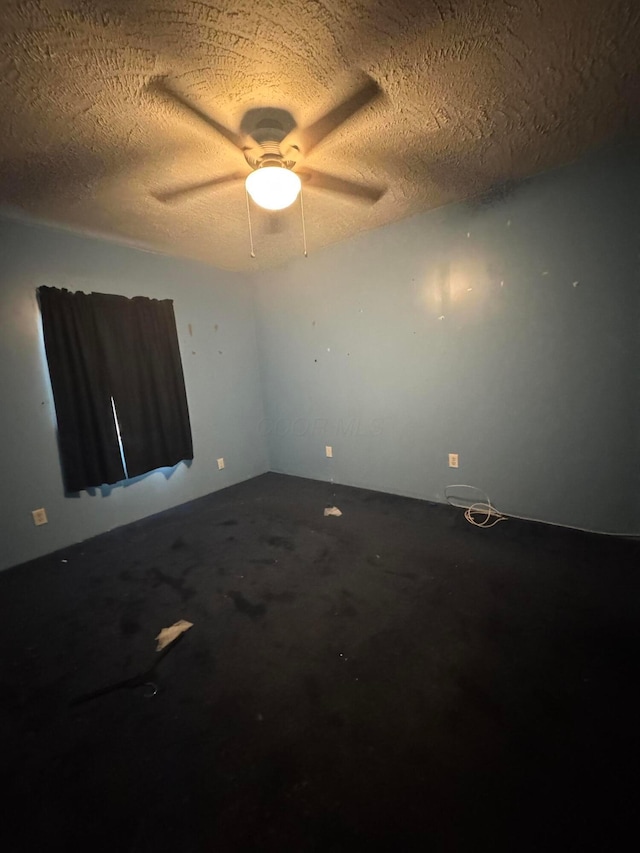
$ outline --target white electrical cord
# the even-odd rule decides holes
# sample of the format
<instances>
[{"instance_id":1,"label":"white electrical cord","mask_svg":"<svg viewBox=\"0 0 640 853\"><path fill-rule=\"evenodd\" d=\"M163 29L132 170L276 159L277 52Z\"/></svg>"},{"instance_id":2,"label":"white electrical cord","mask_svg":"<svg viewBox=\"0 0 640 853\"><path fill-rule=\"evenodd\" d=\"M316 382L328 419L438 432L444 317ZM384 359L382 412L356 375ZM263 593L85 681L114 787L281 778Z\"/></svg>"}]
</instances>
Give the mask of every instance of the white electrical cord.
<instances>
[{"instance_id":1,"label":"white electrical cord","mask_svg":"<svg viewBox=\"0 0 640 853\"><path fill-rule=\"evenodd\" d=\"M472 525L485 529L491 528L500 522L507 520L507 517L498 511L492 504L489 496L477 487L465 484L456 484L445 487L445 498L449 504L457 508L463 508L457 504L453 503L453 500L461 500L455 497L451 498L447 492L452 489L472 489L483 495L486 500L475 502L465 508L464 517ZM484 516L481 520L477 520L477 516Z\"/></svg>"}]
</instances>

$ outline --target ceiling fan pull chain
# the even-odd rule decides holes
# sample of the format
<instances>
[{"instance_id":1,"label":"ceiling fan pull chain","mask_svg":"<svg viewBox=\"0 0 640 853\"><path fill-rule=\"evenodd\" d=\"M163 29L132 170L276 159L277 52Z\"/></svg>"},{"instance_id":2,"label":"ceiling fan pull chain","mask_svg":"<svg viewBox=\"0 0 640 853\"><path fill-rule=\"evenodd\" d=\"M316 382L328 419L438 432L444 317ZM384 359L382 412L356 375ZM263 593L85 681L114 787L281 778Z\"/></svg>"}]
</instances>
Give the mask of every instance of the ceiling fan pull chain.
<instances>
[{"instance_id":1,"label":"ceiling fan pull chain","mask_svg":"<svg viewBox=\"0 0 640 853\"><path fill-rule=\"evenodd\" d=\"M303 251L304 257L308 257L307 252L306 234L304 214L303 195L301 187L299 195L300 201L301 219L302 225L303 247Z\"/></svg>"},{"instance_id":2,"label":"ceiling fan pull chain","mask_svg":"<svg viewBox=\"0 0 640 853\"><path fill-rule=\"evenodd\" d=\"M246 204L247 206L248 223L250 242L250 257L255 258L256 256L254 250L251 219L250 212L250 208L249 195L245 185Z\"/></svg>"}]
</instances>

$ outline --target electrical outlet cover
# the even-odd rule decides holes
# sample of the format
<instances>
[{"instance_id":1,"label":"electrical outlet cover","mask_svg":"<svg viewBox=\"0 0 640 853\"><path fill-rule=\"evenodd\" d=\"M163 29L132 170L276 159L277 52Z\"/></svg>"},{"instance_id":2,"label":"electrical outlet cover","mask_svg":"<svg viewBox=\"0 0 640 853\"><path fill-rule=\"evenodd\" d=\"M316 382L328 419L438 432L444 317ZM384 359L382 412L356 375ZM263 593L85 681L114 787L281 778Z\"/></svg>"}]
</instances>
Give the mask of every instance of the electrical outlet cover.
<instances>
[{"instance_id":1,"label":"electrical outlet cover","mask_svg":"<svg viewBox=\"0 0 640 853\"><path fill-rule=\"evenodd\" d=\"M449 467L454 468L459 468L459 455L456 453L448 453L448 461Z\"/></svg>"},{"instance_id":2,"label":"electrical outlet cover","mask_svg":"<svg viewBox=\"0 0 640 853\"><path fill-rule=\"evenodd\" d=\"M326 456L327 458L331 458L333 457L333 453L332 446L326 446L325 449Z\"/></svg>"},{"instance_id":3,"label":"electrical outlet cover","mask_svg":"<svg viewBox=\"0 0 640 853\"><path fill-rule=\"evenodd\" d=\"M217 459L217 461L218 469L221 470L225 468L225 464L224 459L223 457Z\"/></svg>"},{"instance_id":4,"label":"electrical outlet cover","mask_svg":"<svg viewBox=\"0 0 640 853\"><path fill-rule=\"evenodd\" d=\"M40 508L32 511L32 517L35 525L40 526L48 523L48 519L44 508Z\"/></svg>"}]
</instances>

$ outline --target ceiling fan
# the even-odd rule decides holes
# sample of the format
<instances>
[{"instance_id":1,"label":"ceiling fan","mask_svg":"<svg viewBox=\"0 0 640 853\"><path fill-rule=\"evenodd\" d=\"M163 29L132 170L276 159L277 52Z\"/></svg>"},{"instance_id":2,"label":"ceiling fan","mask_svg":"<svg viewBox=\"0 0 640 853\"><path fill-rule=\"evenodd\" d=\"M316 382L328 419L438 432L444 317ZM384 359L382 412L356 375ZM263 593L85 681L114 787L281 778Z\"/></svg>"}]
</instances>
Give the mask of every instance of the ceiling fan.
<instances>
[{"instance_id":1,"label":"ceiling fan","mask_svg":"<svg viewBox=\"0 0 640 853\"><path fill-rule=\"evenodd\" d=\"M374 203L385 193L385 188L366 185L300 166L304 158L318 145L352 116L378 98L382 91L373 79L367 77L365 82L351 95L306 128L298 128L289 112L279 109L250 110L241 124L242 133L237 133L221 124L173 88L165 77L148 84L150 90L187 110L223 137L241 152L252 171L247 174L246 170L158 193L155 197L164 202L178 201L190 195L231 183L244 181L247 193L259 206L272 211L282 210L298 199L303 181L307 187L343 194L364 203Z\"/></svg>"}]
</instances>

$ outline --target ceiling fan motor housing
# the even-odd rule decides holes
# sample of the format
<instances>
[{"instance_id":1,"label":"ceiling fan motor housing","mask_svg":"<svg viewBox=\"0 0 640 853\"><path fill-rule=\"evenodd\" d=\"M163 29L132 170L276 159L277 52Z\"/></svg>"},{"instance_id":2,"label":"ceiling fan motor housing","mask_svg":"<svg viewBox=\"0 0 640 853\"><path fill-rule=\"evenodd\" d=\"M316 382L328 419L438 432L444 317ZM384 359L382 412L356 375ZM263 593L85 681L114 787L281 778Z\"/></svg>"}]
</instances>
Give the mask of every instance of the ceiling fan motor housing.
<instances>
[{"instance_id":1,"label":"ceiling fan motor housing","mask_svg":"<svg viewBox=\"0 0 640 853\"><path fill-rule=\"evenodd\" d=\"M273 166L278 165L292 170L296 164L299 150L296 146L287 146L286 157L281 150L281 143L287 134L283 127L276 120L266 119L258 124L251 134L252 139L258 144L254 147L244 149L245 158L250 166L254 169L268 165Z\"/></svg>"}]
</instances>

